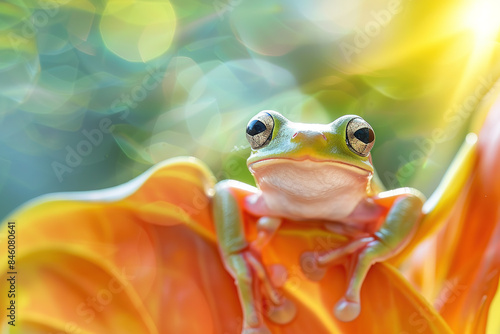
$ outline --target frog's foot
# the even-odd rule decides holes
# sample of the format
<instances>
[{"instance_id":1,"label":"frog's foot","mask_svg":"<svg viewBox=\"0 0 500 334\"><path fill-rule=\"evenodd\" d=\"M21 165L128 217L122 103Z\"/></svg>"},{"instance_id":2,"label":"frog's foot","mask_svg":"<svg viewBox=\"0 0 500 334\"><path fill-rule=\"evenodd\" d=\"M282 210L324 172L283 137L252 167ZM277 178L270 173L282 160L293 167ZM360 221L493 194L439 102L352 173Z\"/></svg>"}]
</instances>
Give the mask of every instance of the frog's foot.
<instances>
[{"instance_id":1,"label":"frog's foot","mask_svg":"<svg viewBox=\"0 0 500 334\"><path fill-rule=\"evenodd\" d=\"M359 316L361 310L360 301L350 301L344 298L342 298L336 305L334 311L335 317L340 320L346 322L352 321Z\"/></svg>"},{"instance_id":2,"label":"frog's foot","mask_svg":"<svg viewBox=\"0 0 500 334\"><path fill-rule=\"evenodd\" d=\"M255 252L248 250L238 252L228 255L225 259L225 263L226 267L235 280L243 313L243 329L242 333L248 334L253 333L268 333L268 330L264 323L263 314L272 321L278 324L285 324L291 321L295 317L296 311L294 304L282 296L275 287L259 257ZM267 304L264 308L264 300Z\"/></svg>"},{"instance_id":3,"label":"frog's foot","mask_svg":"<svg viewBox=\"0 0 500 334\"><path fill-rule=\"evenodd\" d=\"M269 301L265 308L265 313L266 317L275 323L283 325L289 323L295 316L297 311L294 303L288 299L281 297L278 305L273 302Z\"/></svg>"},{"instance_id":4,"label":"frog's foot","mask_svg":"<svg viewBox=\"0 0 500 334\"><path fill-rule=\"evenodd\" d=\"M382 261L386 259L391 255L393 251L380 241L372 237L372 241L357 249L357 254L353 257L354 267L349 277L348 275L348 286L344 295L335 306L334 313L337 319L347 322L356 319L361 312L360 297L360 291L365 278L369 270L374 263Z\"/></svg>"},{"instance_id":5,"label":"frog's foot","mask_svg":"<svg viewBox=\"0 0 500 334\"><path fill-rule=\"evenodd\" d=\"M364 238L357 239L341 247L335 249L322 252L304 252L301 257L300 261L302 270L306 277L314 281L318 281L322 279L326 273L327 268L343 257L359 250L375 239L372 237L366 237Z\"/></svg>"},{"instance_id":6,"label":"frog's foot","mask_svg":"<svg viewBox=\"0 0 500 334\"><path fill-rule=\"evenodd\" d=\"M296 307L291 301L286 298L277 290L263 265L253 254L247 252L246 257L250 265L254 270L257 276L261 281L266 302L263 312L268 319L278 324L287 324L296 316Z\"/></svg>"},{"instance_id":7,"label":"frog's foot","mask_svg":"<svg viewBox=\"0 0 500 334\"><path fill-rule=\"evenodd\" d=\"M232 277L234 278L238 293L243 315L243 328L242 333L246 334L255 333L268 333L268 331L263 320L262 313L262 303L257 302L261 300L260 290L256 281L255 280L256 278L249 259L254 256L248 251L242 251L231 254L224 258L225 265Z\"/></svg>"},{"instance_id":8,"label":"frog's foot","mask_svg":"<svg viewBox=\"0 0 500 334\"><path fill-rule=\"evenodd\" d=\"M257 228L258 234L256 239L251 243L250 248L257 251L261 251L264 247L264 246L268 244L278 229L282 222L281 218L277 218L265 216L260 218L257 222Z\"/></svg>"},{"instance_id":9,"label":"frog's foot","mask_svg":"<svg viewBox=\"0 0 500 334\"><path fill-rule=\"evenodd\" d=\"M301 268L304 275L309 279L313 281L319 281L326 275L327 268L318 264L316 252L305 252L301 254L300 262Z\"/></svg>"}]
</instances>

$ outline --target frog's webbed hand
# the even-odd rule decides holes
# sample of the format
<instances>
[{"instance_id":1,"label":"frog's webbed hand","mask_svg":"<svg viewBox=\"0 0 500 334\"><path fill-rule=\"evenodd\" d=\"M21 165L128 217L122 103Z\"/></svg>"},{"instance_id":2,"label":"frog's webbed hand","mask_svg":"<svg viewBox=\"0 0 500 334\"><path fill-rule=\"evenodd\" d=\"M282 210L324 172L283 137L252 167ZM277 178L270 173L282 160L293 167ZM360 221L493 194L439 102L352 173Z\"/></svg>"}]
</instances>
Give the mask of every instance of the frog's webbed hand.
<instances>
[{"instance_id":1,"label":"frog's webbed hand","mask_svg":"<svg viewBox=\"0 0 500 334\"><path fill-rule=\"evenodd\" d=\"M301 256L300 262L304 275L311 280L316 281L323 279L329 267L343 261L344 262L345 256L351 255L365 246L375 239L370 234L356 227L351 226L344 223L330 222L324 225L327 230L337 235L345 236L349 241L345 242L341 247L329 248L319 251L314 251L304 252Z\"/></svg>"},{"instance_id":2,"label":"frog's webbed hand","mask_svg":"<svg viewBox=\"0 0 500 334\"><path fill-rule=\"evenodd\" d=\"M258 222L258 236L256 240L249 244L245 237L244 226L242 215L243 200L248 196L254 194L256 190L245 184L234 181L221 181L216 185L213 206L216 231L223 261L226 268L235 280L243 313L243 334L270 333L262 318L263 313L273 322L283 324L292 320L295 314L295 308L292 303L279 294L271 281L260 258L260 251L270 239L280 224L280 220L275 218L263 217ZM264 310L261 293L261 287L265 297L270 301L269 307Z\"/></svg>"}]
</instances>

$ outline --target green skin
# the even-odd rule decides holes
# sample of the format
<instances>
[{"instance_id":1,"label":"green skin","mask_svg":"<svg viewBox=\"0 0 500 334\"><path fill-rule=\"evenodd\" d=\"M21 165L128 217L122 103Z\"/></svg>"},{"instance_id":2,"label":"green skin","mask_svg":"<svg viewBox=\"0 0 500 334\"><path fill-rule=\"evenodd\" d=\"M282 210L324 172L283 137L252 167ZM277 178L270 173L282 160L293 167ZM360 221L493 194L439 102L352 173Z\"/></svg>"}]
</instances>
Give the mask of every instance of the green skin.
<instances>
[{"instance_id":1,"label":"green skin","mask_svg":"<svg viewBox=\"0 0 500 334\"><path fill-rule=\"evenodd\" d=\"M374 263L385 260L399 252L411 240L421 218L422 207L425 200L422 194L415 189L404 188L387 191L377 184L370 154L358 154L348 145L348 124L354 118L365 121L354 115L343 116L328 125L293 123L275 111L262 111L254 119L272 118L272 134L266 144L252 151L247 163L256 181L258 188L232 180L221 181L216 185L213 203L214 220L221 253L225 266L236 282L244 318L243 333L270 333L263 320L261 299L255 283L263 284L265 296L272 301L271 306L265 315L272 321L279 324L285 324L293 319L295 312L293 304L279 294L273 286L258 256L259 250L266 245L280 225L283 218L303 222L306 229L308 220L325 221L325 226L334 232L349 236L351 241L345 246L318 254L312 252L303 254L301 263L308 263L305 273L310 279L317 280L322 278L328 266L343 256L355 253L355 263L345 295L336 305L334 313L339 320L351 321L360 314L360 290L367 272ZM245 237L242 215L245 211L260 218L258 223L259 237L250 244ZM394 201L388 212L375 203L379 197ZM380 226L380 219L384 214L385 218Z\"/></svg>"}]
</instances>

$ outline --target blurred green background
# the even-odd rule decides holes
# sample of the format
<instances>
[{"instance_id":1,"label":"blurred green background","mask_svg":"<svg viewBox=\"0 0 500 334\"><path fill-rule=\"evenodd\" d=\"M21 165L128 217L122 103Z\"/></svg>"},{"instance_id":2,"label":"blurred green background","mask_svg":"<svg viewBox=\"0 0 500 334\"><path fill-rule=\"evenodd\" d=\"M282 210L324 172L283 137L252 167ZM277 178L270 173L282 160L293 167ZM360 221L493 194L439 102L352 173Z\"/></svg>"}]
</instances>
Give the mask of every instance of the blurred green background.
<instances>
[{"instance_id":1,"label":"blurred green background","mask_svg":"<svg viewBox=\"0 0 500 334\"><path fill-rule=\"evenodd\" d=\"M500 4L497 0L388 0L343 1L337 0L286 1L268 0L149 1L117 0L40 0L36 1L2 1L0 8L0 217L4 217L18 205L39 195L51 192L99 189L126 182L159 161L179 155L193 155L205 161L219 179L229 178L253 182L245 164L249 151L244 132L247 121L261 109L275 109L293 121L328 123L343 114L359 114L374 127L377 139L372 153L375 166L387 187L414 186L429 195L437 185L477 114L488 106L500 90L499 18Z\"/></svg>"}]
</instances>

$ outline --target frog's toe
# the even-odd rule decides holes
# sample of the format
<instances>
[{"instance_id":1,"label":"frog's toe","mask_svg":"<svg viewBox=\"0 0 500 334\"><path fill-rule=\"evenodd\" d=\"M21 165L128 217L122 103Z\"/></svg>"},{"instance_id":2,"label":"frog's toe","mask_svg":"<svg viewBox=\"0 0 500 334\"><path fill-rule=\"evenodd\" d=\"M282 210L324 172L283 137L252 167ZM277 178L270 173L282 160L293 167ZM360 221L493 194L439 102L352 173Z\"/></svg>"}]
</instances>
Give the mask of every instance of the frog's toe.
<instances>
[{"instance_id":1,"label":"frog's toe","mask_svg":"<svg viewBox=\"0 0 500 334\"><path fill-rule=\"evenodd\" d=\"M267 318L275 323L283 325L288 323L293 320L295 316L297 311L296 307L294 303L288 299L282 298L281 304L276 305L271 302L267 308L266 313Z\"/></svg>"},{"instance_id":2,"label":"frog's toe","mask_svg":"<svg viewBox=\"0 0 500 334\"><path fill-rule=\"evenodd\" d=\"M243 328L242 333L243 334L272 334L270 330L265 326L262 326L258 327L249 327Z\"/></svg>"},{"instance_id":3,"label":"frog's toe","mask_svg":"<svg viewBox=\"0 0 500 334\"><path fill-rule=\"evenodd\" d=\"M348 322L353 320L359 316L361 310L360 303L353 301L349 301L343 298L335 305L334 313L337 319L341 321Z\"/></svg>"},{"instance_id":4,"label":"frog's toe","mask_svg":"<svg viewBox=\"0 0 500 334\"><path fill-rule=\"evenodd\" d=\"M318 281L322 279L326 274L327 268L319 266L315 256L313 252L305 252L301 255L300 262L302 271L307 278L313 281Z\"/></svg>"}]
</instances>

